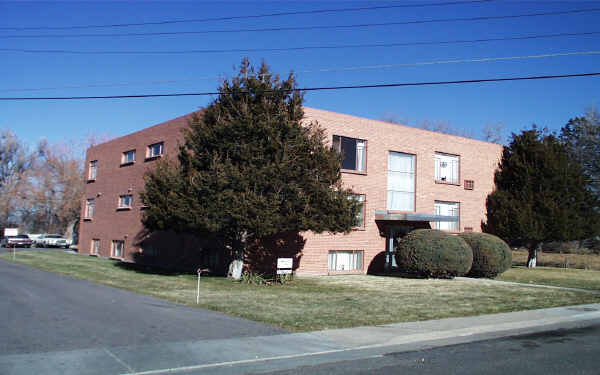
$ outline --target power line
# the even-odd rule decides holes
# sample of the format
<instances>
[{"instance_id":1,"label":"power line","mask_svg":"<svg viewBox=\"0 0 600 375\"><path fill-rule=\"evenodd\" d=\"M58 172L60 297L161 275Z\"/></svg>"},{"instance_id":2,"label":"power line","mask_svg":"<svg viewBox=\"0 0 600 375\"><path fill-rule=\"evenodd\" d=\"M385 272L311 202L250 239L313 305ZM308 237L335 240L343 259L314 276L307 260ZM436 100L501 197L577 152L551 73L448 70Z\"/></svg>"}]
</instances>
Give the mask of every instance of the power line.
<instances>
[{"instance_id":1,"label":"power line","mask_svg":"<svg viewBox=\"0 0 600 375\"><path fill-rule=\"evenodd\" d=\"M326 68L303 70L296 71L296 73L321 73L368 70L393 69L391 68L426 66L431 65L454 64L484 62L491 62L532 59L536 59L556 57L592 55L596 55L600 54L600 50L592 50L590 51L562 52L533 55L512 56L500 57L489 57L437 60L412 63L388 64L353 66L330 68ZM36 91L62 89L74 89L89 88L112 87L138 85L175 83L222 78L217 76L204 76L191 78L175 80L149 81L126 82L82 85L73 85L53 87L21 89L6 89L0 90L0 92L29 91Z\"/></svg>"},{"instance_id":2,"label":"power line","mask_svg":"<svg viewBox=\"0 0 600 375\"><path fill-rule=\"evenodd\" d=\"M390 26L435 23L466 21L464 22L504 19L510 19L528 17L536 17L556 15L588 13L600 11L600 8L588 8L586 9L581 9L521 14L515 15L491 16L485 16L458 18L446 18L408 21L377 23L371 23L340 25L297 26L264 28L244 29L214 30L192 31L157 32L137 33L117 33L95 34L43 34L21 35L0 35L0 39L47 38L95 37L116 37L157 36L190 35L220 33L261 32L286 31L315 30L346 29L364 28L371 27Z\"/></svg>"},{"instance_id":3,"label":"power line","mask_svg":"<svg viewBox=\"0 0 600 375\"><path fill-rule=\"evenodd\" d=\"M221 49L189 50L155 51L112 51L108 50L100 51L89 51L57 49L47 50L12 48L0 48L0 52L42 53L47 54L86 54L92 55L105 54L205 54L251 52L270 52L287 51L308 50L331 49L369 48L384 47L398 47L424 45L440 45L459 44L478 43L502 41L525 40L564 37L592 35L599 35L600 31L593 31L589 32L560 33L550 34L543 34L520 36L462 40L430 41L403 42L389 43L351 44L322 46L305 46L273 48L255 48Z\"/></svg>"},{"instance_id":4,"label":"power line","mask_svg":"<svg viewBox=\"0 0 600 375\"><path fill-rule=\"evenodd\" d=\"M592 72L590 73L581 73L554 75L515 77L465 80L417 82L378 84L357 85L337 86L300 88L285 90L283 91L296 91L300 92L317 91L327 91L349 89L380 88L402 87L415 86L450 85L497 82L549 79L600 76L600 72ZM0 97L1 101L19 101L42 100L80 100L103 99L122 99L145 98L168 97L205 96L217 95L221 92L203 92L201 93L178 93L156 94L119 95L101 96L82 96L60 97ZM274 92L272 90L265 90L264 93Z\"/></svg>"},{"instance_id":5,"label":"power line","mask_svg":"<svg viewBox=\"0 0 600 375\"><path fill-rule=\"evenodd\" d=\"M159 25L177 24L186 23L197 23L243 19L252 19L296 15L301 15L331 13L375 10L399 8L413 8L443 6L490 2L495 0L471 0L469 1L456 1L436 3L410 4L349 8L318 9L314 10L281 12L255 15L234 16L196 19L168 20L149 22L112 24L67 26L57 27L44 26L26 27L0 27L0 30L11 30L15 31L36 30L69 30L80 29L103 28L111 28L136 26Z\"/></svg>"},{"instance_id":6,"label":"power line","mask_svg":"<svg viewBox=\"0 0 600 375\"><path fill-rule=\"evenodd\" d=\"M451 64L480 62L492 62L531 59L536 59L554 57L588 55L596 55L600 54L600 50L593 50L591 51L565 52L561 53L554 53L534 55L511 56L503 57L489 57L466 59L458 59L444 60L428 61L413 63L391 64L385 64L365 66L359 66L336 68L329 68L310 70L299 71L299 73L332 72L338 72L360 70L387 69L401 67L410 67L432 65Z\"/></svg>"}]
</instances>

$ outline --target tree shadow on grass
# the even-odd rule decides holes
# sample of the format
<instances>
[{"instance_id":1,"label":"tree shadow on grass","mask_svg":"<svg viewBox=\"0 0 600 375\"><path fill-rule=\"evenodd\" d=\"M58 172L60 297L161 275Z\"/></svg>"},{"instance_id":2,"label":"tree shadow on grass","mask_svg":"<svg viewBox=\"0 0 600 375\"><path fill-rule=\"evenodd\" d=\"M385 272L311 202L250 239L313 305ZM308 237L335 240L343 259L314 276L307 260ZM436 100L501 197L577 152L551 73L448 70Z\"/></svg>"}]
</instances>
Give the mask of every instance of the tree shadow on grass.
<instances>
[{"instance_id":1,"label":"tree shadow on grass","mask_svg":"<svg viewBox=\"0 0 600 375\"><path fill-rule=\"evenodd\" d=\"M178 270L171 268L166 267L162 267L158 265L152 265L121 261L123 262L116 262L114 265L119 268L129 271L133 271L137 273L149 274L167 276L193 275L195 272L188 270Z\"/></svg>"}]
</instances>

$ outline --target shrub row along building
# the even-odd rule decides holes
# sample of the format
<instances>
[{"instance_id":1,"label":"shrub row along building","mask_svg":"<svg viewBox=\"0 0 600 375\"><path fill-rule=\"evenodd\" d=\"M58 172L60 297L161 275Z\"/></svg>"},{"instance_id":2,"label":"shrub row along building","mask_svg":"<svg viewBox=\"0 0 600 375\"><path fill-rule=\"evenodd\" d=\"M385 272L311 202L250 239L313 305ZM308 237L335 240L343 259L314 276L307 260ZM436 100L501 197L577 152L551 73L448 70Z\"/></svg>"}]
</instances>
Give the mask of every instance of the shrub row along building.
<instances>
[{"instance_id":1,"label":"shrub row along building","mask_svg":"<svg viewBox=\"0 0 600 375\"><path fill-rule=\"evenodd\" d=\"M491 143L305 107L306 121L317 121L325 130L331 146L343 153L342 170L343 184L356 192L354 198L362 203L355 230L348 234L329 234L301 233L292 238L273 239L271 246L277 246L279 256L293 255L296 274L329 274L378 272L395 267L394 252L396 240L414 228L435 228L451 232L481 231L481 223L485 218L485 200L493 188L493 175L501 155L502 147ZM188 125L186 115L101 144L88 149L86 160L88 171L81 217L79 249L81 253L130 261L161 262L167 260L174 265L193 262L215 268L224 262L222 252L190 235L146 233L141 223L144 208L138 194L144 189L144 173L161 157L175 157L183 137L181 130ZM271 268L273 260L256 258Z\"/></svg>"}]
</instances>

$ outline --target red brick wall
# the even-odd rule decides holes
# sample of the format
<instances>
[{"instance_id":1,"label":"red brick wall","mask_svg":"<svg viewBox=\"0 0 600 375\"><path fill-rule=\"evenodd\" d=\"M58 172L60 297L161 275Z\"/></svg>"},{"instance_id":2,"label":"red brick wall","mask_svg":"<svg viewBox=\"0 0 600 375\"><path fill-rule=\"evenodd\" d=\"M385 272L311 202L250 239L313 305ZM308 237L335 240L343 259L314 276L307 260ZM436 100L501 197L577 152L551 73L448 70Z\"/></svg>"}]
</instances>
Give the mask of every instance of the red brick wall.
<instances>
[{"instance_id":1,"label":"red brick wall","mask_svg":"<svg viewBox=\"0 0 600 375\"><path fill-rule=\"evenodd\" d=\"M145 171L154 164L156 160L145 161L147 147L151 144L164 142L164 155L175 156L177 152L178 142L182 141L181 129L187 127L187 115L107 142L88 149L86 157L86 177L90 162L98 159L97 177L95 181L86 183L82 205L81 217L85 218L85 201L91 198L95 199L94 217L90 220L82 220L80 225L79 252L87 255L90 251L92 239L100 239L100 255L106 257L111 256L111 241L116 240L124 240L125 258L133 260L133 253L139 251L135 245L136 237L143 229L141 223L142 205L138 193L143 190L144 184L143 178ZM117 210L120 195L133 194L133 201L131 210ZM121 166L121 159L123 152L136 149L136 162L131 165Z\"/></svg>"},{"instance_id":2,"label":"red brick wall","mask_svg":"<svg viewBox=\"0 0 600 375\"><path fill-rule=\"evenodd\" d=\"M385 237L380 236L379 229L375 221L375 210L386 210L387 190L387 172L389 151L401 152L416 155L416 192L415 213L434 214L434 200L460 202L460 229L471 226L474 231L481 231L481 222L485 217L485 199L493 188L493 175L501 154L502 146L457 136L452 136L405 126L310 108L305 108L306 121L316 121L325 128L330 142L333 135L337 135L367 140L366 174L342 173L344 184L358 193L366 194L365 229L355 231L347 235L315 234L305 233L306 243L298 274L328 274L328 250L364 250L364 273L377 254L385 250ZM434 160L436 151L460 156L459 185L439 184L434 181ZM464 179L474 180L475 190L464 190Z\"/></svg>"},{"instance_id":3,"label":"red brick wall","mask_svg":"<svg viewBox=\"0 0 600 375\"><path fill-rule=\"evenodd\" d=\"M298 262L297 274L328 274L328 250L364 250L363 269L359 272L366 272L373 258L385 249L385 237L381 236L375 220L375 210L385 210L387 195L387 167L389 150L416 155L416 200L414 213L434 214L434 200L460 202L460 230L470 226L475 231L481 231L481 222L485 217L485 199L493 187L493 173L499 160L502 146L461 137L446 135L419 129L305 107L306 121L316 121L325 128L330 143L333 135L363 139L367 141L367 153L366 174L343 173L344 185L366 196L365 228L345 235L303 233L306 243ZM154 162L144 162L146 146L163 140L165 147L165 153L173 157L177 150L177 142L182 140L181 129L187 125L186 115L88 149L86 167L91 160L99 160L97 180L86 184L84 199L95 198L95 213L92 221L82 221L80 228L80 253L89 253L92 239L97 238L101 240L100 256L110 256L111 240L125 240L125 258L133 260L133 253L140 251L135 245L135 237L142 231L139 192L143 187L143 174ZM460 155L460 185L439 184L434 182L434 152ZM133 195L133 206L131 210L117 211L119 195L127 194L130 188ZM120 167L122 152L136 148L136 164ZM475 190L464 190L464 179L474 180ZM85 200L81 211L84 218Z\"/></svg>"}]
</instances>

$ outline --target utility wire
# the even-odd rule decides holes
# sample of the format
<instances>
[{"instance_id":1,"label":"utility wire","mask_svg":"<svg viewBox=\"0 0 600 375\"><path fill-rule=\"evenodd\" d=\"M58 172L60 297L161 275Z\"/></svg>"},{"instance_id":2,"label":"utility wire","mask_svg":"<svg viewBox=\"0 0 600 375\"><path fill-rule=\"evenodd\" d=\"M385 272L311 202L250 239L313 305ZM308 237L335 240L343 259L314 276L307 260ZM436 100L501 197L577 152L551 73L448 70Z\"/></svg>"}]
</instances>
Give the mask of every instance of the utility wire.
<instances>
[{"instance_id":1,"label":"utility wire","mask_svg":"<svg viewBox=\"0 0 600 375\"><path fill-rule=\"evenodd\" d=\"M46 49L0 48L0 52L40 53L45 54L75 54L90 55L113 54L133 55L150 54L202 54L264 52L292 51L305 50L336 49L366 48L385 47L396 47L426 45L438 45L461 44L490 42L552 38L591 35L599 35L600 31L593 31L589 32L560 33L550 34L543 34L519 36L463 40L429 41L403 42L391 43L355 44L334 45L324 46L307 46L272 48L254 48L220 49L188 50L156 51L113 51L109 50L91 51L56 49Z\"/></svg>"},{"instance_id":2,"label":"utility wire","mask_svg":"<svg viewBox=\"0 0 600 375\"><path fill-rule=\"evenodd\" d=\"M449 85L453 85L477 83L502 82L511 81L533 80L580 77L600 76L600 72L592 72L588 73L581 73L554 75L510 77L483 79L444 81L415 82L401 83L375 84L319 87L297 88L282 91L295 91L299 92L318 91L326 91L350 89L381 88L416 86ZM144 98L167 97L204 96L219 95L221 92L203 92L199 93L177 93L155 94L120 95L98 96L81 96L59 97L0 97L0 101L65 100L81 100L104 99L121 99ZM267 93L274 92L274 90L266 90L262 93ZM247 91L241 91L242 94Z\"/></svg>"},{"instance_id":3,"label":"utility wire","mask_svg":"<svg viewBox=\"0 0 600 375\"><path fill-rule=\"evenodd\" d=\"M196 19L168 20L149 22L113 24L89 25L82 25L55 27L49 26L19 27L0 27L0 30L24 31L29 30L70 30L100 28L112 28L138 26L179 24L184 23L199 23L217 21L223 21L243 19L253 19L284 16L331 13L376 10L398 8L414 8L457 5L489 2L495 0L472 0L470 1L457 1L434 3L392 5L367 7L347 8L319 9L314 10L281 12L255 15L234 16Z\"/></svg>"},{"instance_id":4,"label":"utility wire","mask_svg":"<svg viewBox=\"0 0 600 375\"><path fill-rule=\"evenodd\" d=\"M323 73L366 70L373 70L390 69L404 67L412 67L434 65L485 62L492 62L518 60L547 58L554 57L592 55L596 55L600 54L600 50L585 51L566 52L531 55L500 57L488 57L465 59L458 59L427 61L412 63L388 64L353 66L334 68L325 68L306 70L299 70L294 73ZM81 85L73 85L54 87L19 89L8 89L0 90L0 92L29 91L36 91L62 89L71 89L109 87L138 85L153 84L164 84L185 82L223 78L218 76L205 76L176 80L147 81L112 83ZM274 75L270 73L267 75Z\"/></svg>"},{"instance_id":5,"label":"utility wire","mask_svg":"<svg viewBox=\"0 0 600 375\"><path fill-rule=\"evenodd\" d=\"M314 30L348 29L400 25L425 24L429 23L482 21L486 20L509 19L528 17L536 17L558 15L587 13L600 11L600 8L588 8L580 9L532 13L512 15L492 16L485 16L457 18L446 18L406 21L378 23L371 23L340 25L295 26L246 29L213 30L193 31L154 32L140 33L117 33L95 34L41 34L19 35L0 35L0 39L47 38L97 37L118 37L157 36L190 35L220 33L262 32L285 31Z\"/></svg>"}]
</instances>

